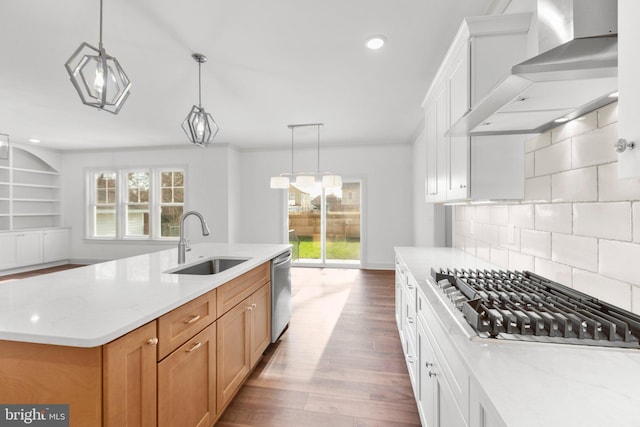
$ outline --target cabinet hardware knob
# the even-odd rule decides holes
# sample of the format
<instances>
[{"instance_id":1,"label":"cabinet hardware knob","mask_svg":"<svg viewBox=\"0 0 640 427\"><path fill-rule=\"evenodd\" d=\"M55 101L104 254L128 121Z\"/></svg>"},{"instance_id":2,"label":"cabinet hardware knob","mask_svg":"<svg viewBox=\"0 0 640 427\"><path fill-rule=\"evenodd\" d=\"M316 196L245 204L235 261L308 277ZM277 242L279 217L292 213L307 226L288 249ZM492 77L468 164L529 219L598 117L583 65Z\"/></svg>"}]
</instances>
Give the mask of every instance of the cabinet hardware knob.
<instances>
[{"instance_id":1,"label":"cabinet hardware knob","mask_svg":"<svg viewBox=\"0 0 640 427\"><path fill-rule=\"evenodd\" d=\"M198 342L194 344L190 349L186 350L186 352L192 352L196 350L201 347L202 343L200 342Z\"/></svg>"},{"instance_id":2,"label":"cabinet hardware knob","mask_svg":"<svg viewBox=\"0 0 640 427\"><path fill-rule=\"evenodd\" d=\"M252 304L251 305L252 308L256 308L257 306L258 305L254 303Z\"/></svg>"},{"instance_id":3,"label":"cabinet hardware knob","mask_svg":"<svg viewBox=\"0 0 640 427\"><path fill-rule=\"evenodd\" d=\"M408 317L408 323L413 324L415 321L412 317Z\"/></svg>"},{"instance_id":4,"label":"cabinet hardware knob","mask_svg":"<svg viewBox=\"0 0 640 427\"><path fill-rule=\"evenodd\" d=\"M624 152L627 148L631 150L635 148L635 142L631 141L627 141L627 140L623 138L619 138L614 145L614 147L616 152L620 153Z\"/></svg>"},{"instance_id":5,"label":"cabinet hardware knob","mask_svg":"<svg viewBox=\"0 0 640 427\"><path fill-rule=\"evenodd\" d=\"M185 324L190 324L194 323L200 319L200 315L194 315L191 319L187 320L184 321Z\"/></svg>"},{"instance_id":6,"label":"cabinet hardware knob","mask_svg":"<svg viewBox=\"0 0 640 427\"><path fill-rule=\"evenodd\" d=\"M409 363L413 364L414 363L413 356L409 355L407 355L407 359Z\"/></svg>"},{"instance_id":7,"label":"cabinet hardware knob","mask_svg":"<svg viewBox=\"0 0 640 427\"><path fill-rule=\"evenodd\" d=\"M435 372L431 371L428 372L429 377L435 377L437 374Z\"/></svg>"},{"instance_id":8,"label":"cabinet hardware knob","mask_svg":"<svg viewBox=\"0 0 640 427\"><path fill-rule=\"evenodd\" d=\"M433 363L431 363L427 361L426 363L425 361L425 367L433 366Z\"/></svg>"},{"instance_id":9,"label":"cabinet hardware knob","mask_svg":"<svg viewBox=\"0 0 640 427\"><path fill-rule=\"evenodd\" d=\"M155 337L148 340L147 343L148 344L152 346L156 346L158 343L158 339L159 338Z\"/></svg>"},{"instance_id":10,"label":"cabinet hardware knob","mask_svg":"<svg viewBox=\"0 0 640 427\"><path fill-rule=\"evenodd\" d=\"M249 306L245 308L249 311L252 311L253 309L253 307Z\"/></svg>"},{"instance_id":11,"label":"cabinet hardware knob","mask_svg":"<svg viewBox=\"0 0 640 427\"><path fill-rule=\"evenodd\" d=\"M467 188L467 186L463 184L460 184L459 187L461 189Z\"/></svg>"}]
</instances>

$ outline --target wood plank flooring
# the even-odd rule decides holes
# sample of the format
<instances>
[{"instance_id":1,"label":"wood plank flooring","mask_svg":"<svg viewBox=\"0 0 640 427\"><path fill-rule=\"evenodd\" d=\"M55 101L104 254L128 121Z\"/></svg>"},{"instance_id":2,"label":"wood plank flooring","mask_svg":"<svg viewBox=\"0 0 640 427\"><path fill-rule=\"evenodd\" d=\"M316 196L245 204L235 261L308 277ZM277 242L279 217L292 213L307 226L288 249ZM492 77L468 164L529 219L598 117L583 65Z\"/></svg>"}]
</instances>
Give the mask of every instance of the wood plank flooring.
<instances>
[{"instance_id":1,"label":"wood plank flooring","mask_svg":"<svg viewBox=\"0 0 640 427\"><path fill-rule=\"evenodd\" d=\"M11 274L3 276L0 276L0 282L6 282L14 280L46 274L50 273L84 266L85 265L79 264L66 264L62 265L50 267L18 273Z\"/></svg>"},{"instance_id":2,"label":"wood plank flooring","mask_svg":"<svg viewBox=\"0 0 640 427\"><path fill-rule=\"evenodd\" d=\"M259 427L380 427L393 426L400 427L419 426L420 422L407 371L395 322L395 295L394 272L385 271L304 268L293 268L292 273L293 313L290 326L279 342L270 346L265 355L215 427Z\"/></svg>"}]
</instances>

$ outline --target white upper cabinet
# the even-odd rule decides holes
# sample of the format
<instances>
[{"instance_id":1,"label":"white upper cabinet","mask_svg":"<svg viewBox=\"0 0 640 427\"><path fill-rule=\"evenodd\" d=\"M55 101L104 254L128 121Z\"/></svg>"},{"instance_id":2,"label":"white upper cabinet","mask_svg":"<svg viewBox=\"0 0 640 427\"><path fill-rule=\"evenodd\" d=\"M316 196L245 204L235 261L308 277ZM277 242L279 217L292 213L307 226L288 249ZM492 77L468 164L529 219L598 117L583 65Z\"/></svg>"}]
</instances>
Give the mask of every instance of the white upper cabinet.
<instances>
[{"instance_id":1,"label":"white upper cabinet","mask_svg":"<svg viewBox=\"0 0 640 427\"><path fill-rule=\"evenodd\" d=\"M618 138L635 143L635 147L631 149L624 143L625 150L618 154L619 166L619 178L640 177L640 122L637 117L640 110L640 67L640 56L637 52L637 45L640 38L640 27L637 22L640 15L640 3L636 0L618 0L618 28L619 32L618 55L619 109Z\"/></svg>"},{"instance_id":2,"label":"white upper cabinet","mask_svg":"<svg viewBox=\"0 0 640 427\"><path fill-rule=\"evenodd\" d=\"M508 199L521 199L524 195L524 136L511 136L471 137L464 135L450 136L448 130L461 119L509 73L511 67L526 58L527 46L527 36L532 14L509 15L469 18L464 20L424 100L427 152L427 175L425 181L425 197L427 202L437 202L463 200Z\"/></svg>"}]
</instances>

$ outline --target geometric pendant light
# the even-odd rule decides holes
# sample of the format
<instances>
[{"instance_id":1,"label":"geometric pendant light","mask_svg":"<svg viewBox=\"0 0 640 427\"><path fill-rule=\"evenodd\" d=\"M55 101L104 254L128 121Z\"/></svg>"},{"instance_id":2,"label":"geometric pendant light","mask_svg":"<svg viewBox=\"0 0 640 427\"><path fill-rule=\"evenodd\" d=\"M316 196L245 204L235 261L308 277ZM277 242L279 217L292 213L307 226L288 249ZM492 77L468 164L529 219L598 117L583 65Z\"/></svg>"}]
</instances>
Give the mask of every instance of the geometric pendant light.
<instances>
[{"instance_id":1,"label":"geometric pendant light","mask_svg":"<svg viewBox=\"0 0 640 427\"><path fill-rule=\"evenodd\" d=\"M194 105L186 118L182 124L182 127L188 137L189 141L201 147L205 147L209 145L219 130L219 127L211 115L205 111L201 104L201 64L207 61L207 57L199 53L195 53L191 56L198 63L199 75L199 97L198 106Z\"/></svg>"},{"instance_id":2,"label":"geometric pendant light","mask_svg":"<svg viewBox=\"0 0 640 427\"><path fill-rule=\"evenodd\" d=\"M97 48L85 42L82 43L65 64L66 69L75 88L84 104L102 110L117 114L130 94L131 82L120 65L117 59L107 54L102 42L102 23L103 7L102 0L100 0L100 26L99 47Z\"/></svg>"}]
</instances>

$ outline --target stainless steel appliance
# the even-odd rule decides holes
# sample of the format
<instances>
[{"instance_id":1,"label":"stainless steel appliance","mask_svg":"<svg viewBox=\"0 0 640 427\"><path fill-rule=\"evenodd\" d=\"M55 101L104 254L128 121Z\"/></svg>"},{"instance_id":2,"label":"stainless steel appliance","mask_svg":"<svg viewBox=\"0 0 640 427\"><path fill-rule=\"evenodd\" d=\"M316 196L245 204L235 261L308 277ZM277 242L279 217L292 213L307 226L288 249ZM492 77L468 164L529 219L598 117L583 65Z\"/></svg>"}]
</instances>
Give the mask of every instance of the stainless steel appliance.
<instances>
[{"instance_id":1,"label":"stainless steel appliance","mask_svg":"<svg viewBox=\"0 0 640 427\"><path fill-rule=\"evenodd\" d=\"M272 261L271 270L271 288L272 292L271 305L271 343L276 342L284 331L288 326L291 316L291 272L290 272L292 256L291 250L288 251L279 256Z\"/></svg>"},{"instance_id":2,"label":"stainless steel appliance","mask_svg":"<svg viewBox=\"0 0 640 427\"><path fill-rule=\"evenodd\" d=\"M431 274L439 287L481 337L490 338L631 348L640 348L640 316L530 272L456 269L431 270Z\"/></svg>"}]
</instances>

